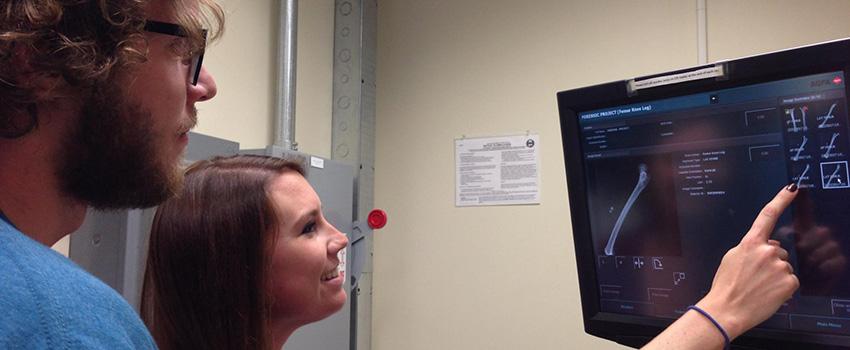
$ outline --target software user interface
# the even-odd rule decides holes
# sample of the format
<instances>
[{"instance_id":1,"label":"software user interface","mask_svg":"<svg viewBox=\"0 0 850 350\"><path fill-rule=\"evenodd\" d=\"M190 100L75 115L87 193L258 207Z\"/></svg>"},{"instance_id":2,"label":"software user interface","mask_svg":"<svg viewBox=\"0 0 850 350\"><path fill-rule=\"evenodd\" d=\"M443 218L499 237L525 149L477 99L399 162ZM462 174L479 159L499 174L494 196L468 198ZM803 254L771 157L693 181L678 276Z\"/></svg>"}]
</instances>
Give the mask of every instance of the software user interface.
<instances>
[{"instance_id":1,"label":"software user interface","mask_svg":"<svg viewBox=\"0 0 850 350\"><path fill-rule=\"evenodd\" d=\"M800 280L802 288L761 327L843 334L850 334L850 169L850 143L844 73L837 71L579 113L591 229L595 250L602 312L668 318L676 318L705 294L724 253L739 242L760 210L783 186L794 181L802 190L792 208L781 217L773 235L790 252L790 260Z\"/></svg>"}]
</instances>

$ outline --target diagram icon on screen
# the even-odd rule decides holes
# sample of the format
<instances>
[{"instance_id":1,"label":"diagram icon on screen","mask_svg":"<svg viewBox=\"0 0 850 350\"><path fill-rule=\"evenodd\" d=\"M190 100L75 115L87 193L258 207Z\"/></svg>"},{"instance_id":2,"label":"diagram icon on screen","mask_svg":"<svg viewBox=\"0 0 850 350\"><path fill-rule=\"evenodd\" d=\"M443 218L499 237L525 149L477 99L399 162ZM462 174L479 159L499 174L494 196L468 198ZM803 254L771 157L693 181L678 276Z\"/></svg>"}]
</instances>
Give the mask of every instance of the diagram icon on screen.
<instances>
[{"instance_id":1,"label":"diagram icon on screen","mask_svg":"<svg viewBox=\"0 0 850 350\"><path fill-rule=\"evenodd\" d=\"M785 110L786 117L788 118L785 123L788 128L789 132L797 133L798 132L804 132L808 130L806 118L809 107L804 105L800 107L789 108Z\"/></svg>"},{"instance_id":2,"label":"diagram icon on screen","mask_svg":"<svg viewBox=\"0 0 850 350\"><path fill-rule=\"evenodd\" d=\"M848 182L848 165L847 161L837 161L835 162L826 162L820 163L822 188L827 189L837 189L850 187L850 182Z\"/></svg>"},{"instance_id":3,"label":"diagram icon on screen","mask_svg":"<svg viewBox=\"0 0 850 350\"><path fill-rule=\"evenodd\" d=\"M817 117L817 120L821 122L820 123L817 128L826 128L830 126L832 124L828 124L836 117L833 114L837 105L837 103L832 103L831 107L830 107L828 112L824 115L820 116Z\"/></svg>"}]
</instances>

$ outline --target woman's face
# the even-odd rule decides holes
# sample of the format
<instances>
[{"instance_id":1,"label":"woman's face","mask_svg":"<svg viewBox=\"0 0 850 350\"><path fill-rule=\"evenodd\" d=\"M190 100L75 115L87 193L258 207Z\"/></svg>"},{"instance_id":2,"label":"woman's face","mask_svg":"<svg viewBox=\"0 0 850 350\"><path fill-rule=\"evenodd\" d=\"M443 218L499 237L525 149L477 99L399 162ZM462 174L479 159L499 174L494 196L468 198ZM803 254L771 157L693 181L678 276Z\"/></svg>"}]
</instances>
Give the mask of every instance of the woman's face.
<instances>
[{"instance_id":1,"label":"woman's face","mask_svg":"<svg viewBox=\"0 0 850 350\"><path fill-rule=\"evenodd\" d=\"M288 171L273 180L270 189L270 197L275 205L279 221L278 234L273 249L270 274L270 294L272 298L271 318L298 326L323 319L337 311L345 304L346 296L343 286L345 277L339 270L338 252L346 247L348 243L347 237L325 220L322 213L321 203L316 193L303 176L293 171Z\"/></svg>"}]
</instances>

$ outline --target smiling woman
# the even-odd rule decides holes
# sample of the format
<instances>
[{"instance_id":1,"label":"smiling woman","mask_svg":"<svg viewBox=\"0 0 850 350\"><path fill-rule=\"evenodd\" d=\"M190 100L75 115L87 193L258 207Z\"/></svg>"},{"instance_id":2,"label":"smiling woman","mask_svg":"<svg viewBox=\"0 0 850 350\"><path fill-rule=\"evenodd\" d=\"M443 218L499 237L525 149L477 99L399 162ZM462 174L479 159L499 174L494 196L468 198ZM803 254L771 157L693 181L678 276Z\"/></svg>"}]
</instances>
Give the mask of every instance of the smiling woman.
<instances>
[{"instance_id":1,"label":"smiling woman","mask_svg":"<svg viewBox=\"0 0 850 350\"><path fill-rule=\"evenodd\" d=\"M150 239L150 247L142 299L142 316L161 349L280 349L292 333L301 326L324 318L339 310L345 303L344 276L338 272L337 253L348 244L347 238L326 221L322 214L320 200L304 177L300 162L260 156L237 156L198 162L187 171L185 187L179 195L160 206L155 216Z\"/></svg>"}]
</instances>

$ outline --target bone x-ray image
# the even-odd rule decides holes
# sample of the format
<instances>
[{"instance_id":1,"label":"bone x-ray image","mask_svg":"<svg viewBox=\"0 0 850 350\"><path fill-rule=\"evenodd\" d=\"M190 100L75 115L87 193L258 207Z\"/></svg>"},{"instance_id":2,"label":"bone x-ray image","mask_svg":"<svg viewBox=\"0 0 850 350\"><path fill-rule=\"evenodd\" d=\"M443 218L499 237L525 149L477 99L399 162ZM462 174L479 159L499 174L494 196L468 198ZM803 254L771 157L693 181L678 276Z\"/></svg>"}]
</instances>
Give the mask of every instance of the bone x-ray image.
<instances>
[{"instance_id":1,"label":"bone x-ray image","mask_svg":"<svg viewBox=\"0 0 850 350\"><path fill-rule=\"evenodd\" d=\"M655 154L644 156L617 157L589 160L587 166L589 183L588 188L591 222L595 245L599 254L608 255L681 256L681 244L676 207L675 188L672 175L673 169L672 160L670 154Z\"/></svg>"}]
</instances>

